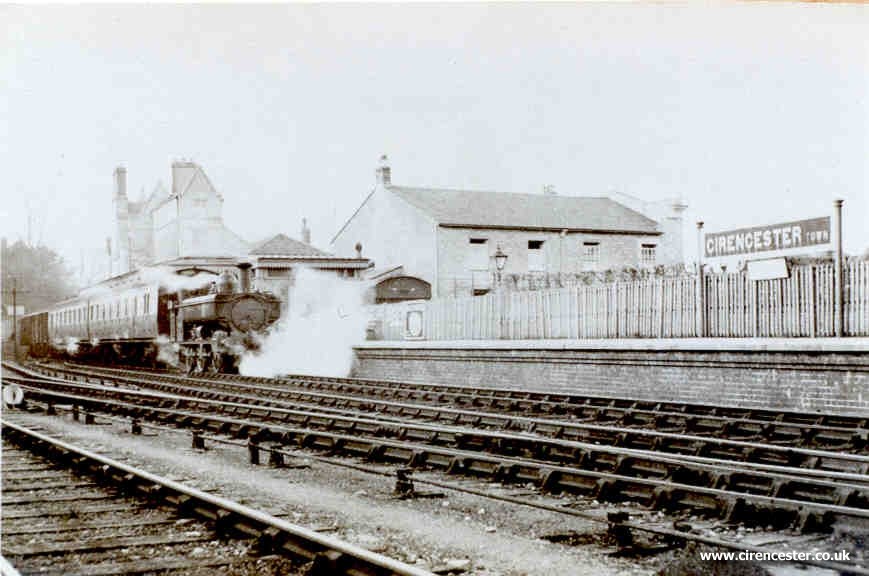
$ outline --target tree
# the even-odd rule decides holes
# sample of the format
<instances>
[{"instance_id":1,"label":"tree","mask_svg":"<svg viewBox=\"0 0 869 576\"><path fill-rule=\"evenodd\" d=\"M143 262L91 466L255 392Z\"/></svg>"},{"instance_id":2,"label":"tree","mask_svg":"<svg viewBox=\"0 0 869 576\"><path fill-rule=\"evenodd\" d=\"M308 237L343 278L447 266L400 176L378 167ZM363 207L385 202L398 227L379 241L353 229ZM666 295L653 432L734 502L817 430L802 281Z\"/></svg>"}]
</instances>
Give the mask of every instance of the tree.
<instances>
[{"instance_id":1,"label":"tree","mask_svg":"<svg viewBox=\"0 0 869 576\"><path fill-rule=\"evenodd\" d=\"M66 266L61 256L46 246L31 246L20 240L8 247L4 239L0 259L2 270L3 305L12 305L12 295L13 279L17 280L17 293L16 302L18 306L24 306L28 312L45 308L54 303L74 295L77 291L72 273Z\"/></svg>"}]
</instances>

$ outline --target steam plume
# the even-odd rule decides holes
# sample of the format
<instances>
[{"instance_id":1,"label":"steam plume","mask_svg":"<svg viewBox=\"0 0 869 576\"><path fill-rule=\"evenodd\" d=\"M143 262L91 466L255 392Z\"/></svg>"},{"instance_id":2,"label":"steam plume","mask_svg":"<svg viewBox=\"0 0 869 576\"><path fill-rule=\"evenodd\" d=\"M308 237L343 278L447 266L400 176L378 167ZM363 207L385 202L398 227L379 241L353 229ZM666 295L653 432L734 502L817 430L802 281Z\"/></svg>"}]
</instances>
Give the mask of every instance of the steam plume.
<instances>
[{"instance_id":1,"label":"steam plume","mask_svg":"<svg viewBox=\"0 0 869 576\"><path fill-rule=\"evenodd\" d=\"M300 269L288 294L289 308L277 325L264 339L259 353L243 356L239 369L242 375L269 376L290 373L299 373L328 376L347 376L351 367L353 358L352 345L364 340L367 318L363 305L363 295L366 285L358 281L342 279L330 273L319 272L309 269Z\"/></svg>"}]
</instances>

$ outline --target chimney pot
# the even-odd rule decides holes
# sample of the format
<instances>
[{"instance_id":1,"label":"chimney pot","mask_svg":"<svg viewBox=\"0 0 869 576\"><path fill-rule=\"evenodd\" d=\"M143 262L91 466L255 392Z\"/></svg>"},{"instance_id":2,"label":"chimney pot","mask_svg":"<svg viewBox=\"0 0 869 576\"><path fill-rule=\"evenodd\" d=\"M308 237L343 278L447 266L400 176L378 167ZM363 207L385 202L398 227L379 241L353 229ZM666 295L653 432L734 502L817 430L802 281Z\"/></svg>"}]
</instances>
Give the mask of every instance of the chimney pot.
<instances>
[{"instance_id":1,"label":"chimney pot","mask_svg":"<svg viewBox=\"0 0 869 576\"><path fill-rule=\"evenodd\" d=\"M302 218L302 231L301 229L302 241L306 244L311 244L311 233L309 227L307 226L307 222L306 218Z\"/></svg>"},{"instance_id":2,"label":"chimney pot","mask_svg":"<svg viewBox=\"0 0 869 576\"><path fill-rule=\"evenodd\" d=\"M115 186L115 196L126 196L126 168L122 166L117 166L114 172Z\"/></svg>"},{"instance_id":3,"label":"chimney pot","mask_svg":"<svg viewBox=\"0 0 869 576\"><path fill-rule=\"evenodd\" d=\"M384 186L388 186L391 185L391 170L388 163L388 159L385 154L380 157L380 165L376 171L377 179L377 183Z\"/></svg>"}]
</instances>

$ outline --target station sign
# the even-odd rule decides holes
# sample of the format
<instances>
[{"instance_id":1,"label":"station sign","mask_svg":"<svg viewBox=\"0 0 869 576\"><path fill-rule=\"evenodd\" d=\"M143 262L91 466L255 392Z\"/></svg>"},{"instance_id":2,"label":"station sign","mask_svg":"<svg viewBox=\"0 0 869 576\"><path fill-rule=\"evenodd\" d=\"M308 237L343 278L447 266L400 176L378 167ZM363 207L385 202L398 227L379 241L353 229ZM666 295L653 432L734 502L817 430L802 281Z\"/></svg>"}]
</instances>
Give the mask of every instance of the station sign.
<instances>
[{"instance_id":1,"label":"station sign","mask_svg":"<svg viewBox=\"0 0 869 576\"><path fill-rule=\"evenodd\" d=\"M823 245L831 243L831 231L830 216L825 217L761 226L705 234L704 243L705 256L709 258L754 254L764 252Z\"/></svg>"}]
</instances>

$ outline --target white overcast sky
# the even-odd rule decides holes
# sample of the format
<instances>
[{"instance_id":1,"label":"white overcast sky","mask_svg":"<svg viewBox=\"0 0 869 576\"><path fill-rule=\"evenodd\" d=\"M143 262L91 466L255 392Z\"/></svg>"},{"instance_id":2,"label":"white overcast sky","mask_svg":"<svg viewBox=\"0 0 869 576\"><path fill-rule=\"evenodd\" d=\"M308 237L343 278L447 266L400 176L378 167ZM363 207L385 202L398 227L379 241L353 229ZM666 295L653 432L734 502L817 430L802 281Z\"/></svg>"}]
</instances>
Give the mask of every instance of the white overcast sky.
<instances>
[{"instance_id":1,"label":"white overcast sky","mask_svg":"<svg viewBox=\"0 0 869 576\"><path fill-rule=\"evenodd\" d=\"M249 241L282 231L298 238L300 218L308 216L315 244L323 248L372 187L379 154L388 153L396 184L534 192L551 183L560 194L602 196L613 189L649 200L680 194L688 204L686 254L694 258L694 220L704 219L710 231L831 214L832 199L845 198L845 250L853 254L869 248L869 43L869 7L844 4L582 4L304 5L0 6L0 230L10 239L26 236L28 207L33 216L32 233L77 266L81 250L97 251L111 232L112 171L117 164L126 165L131 198L168 178L173 158L199 162L224 197L226 224Z\"/></svg>"}]
</instances>

